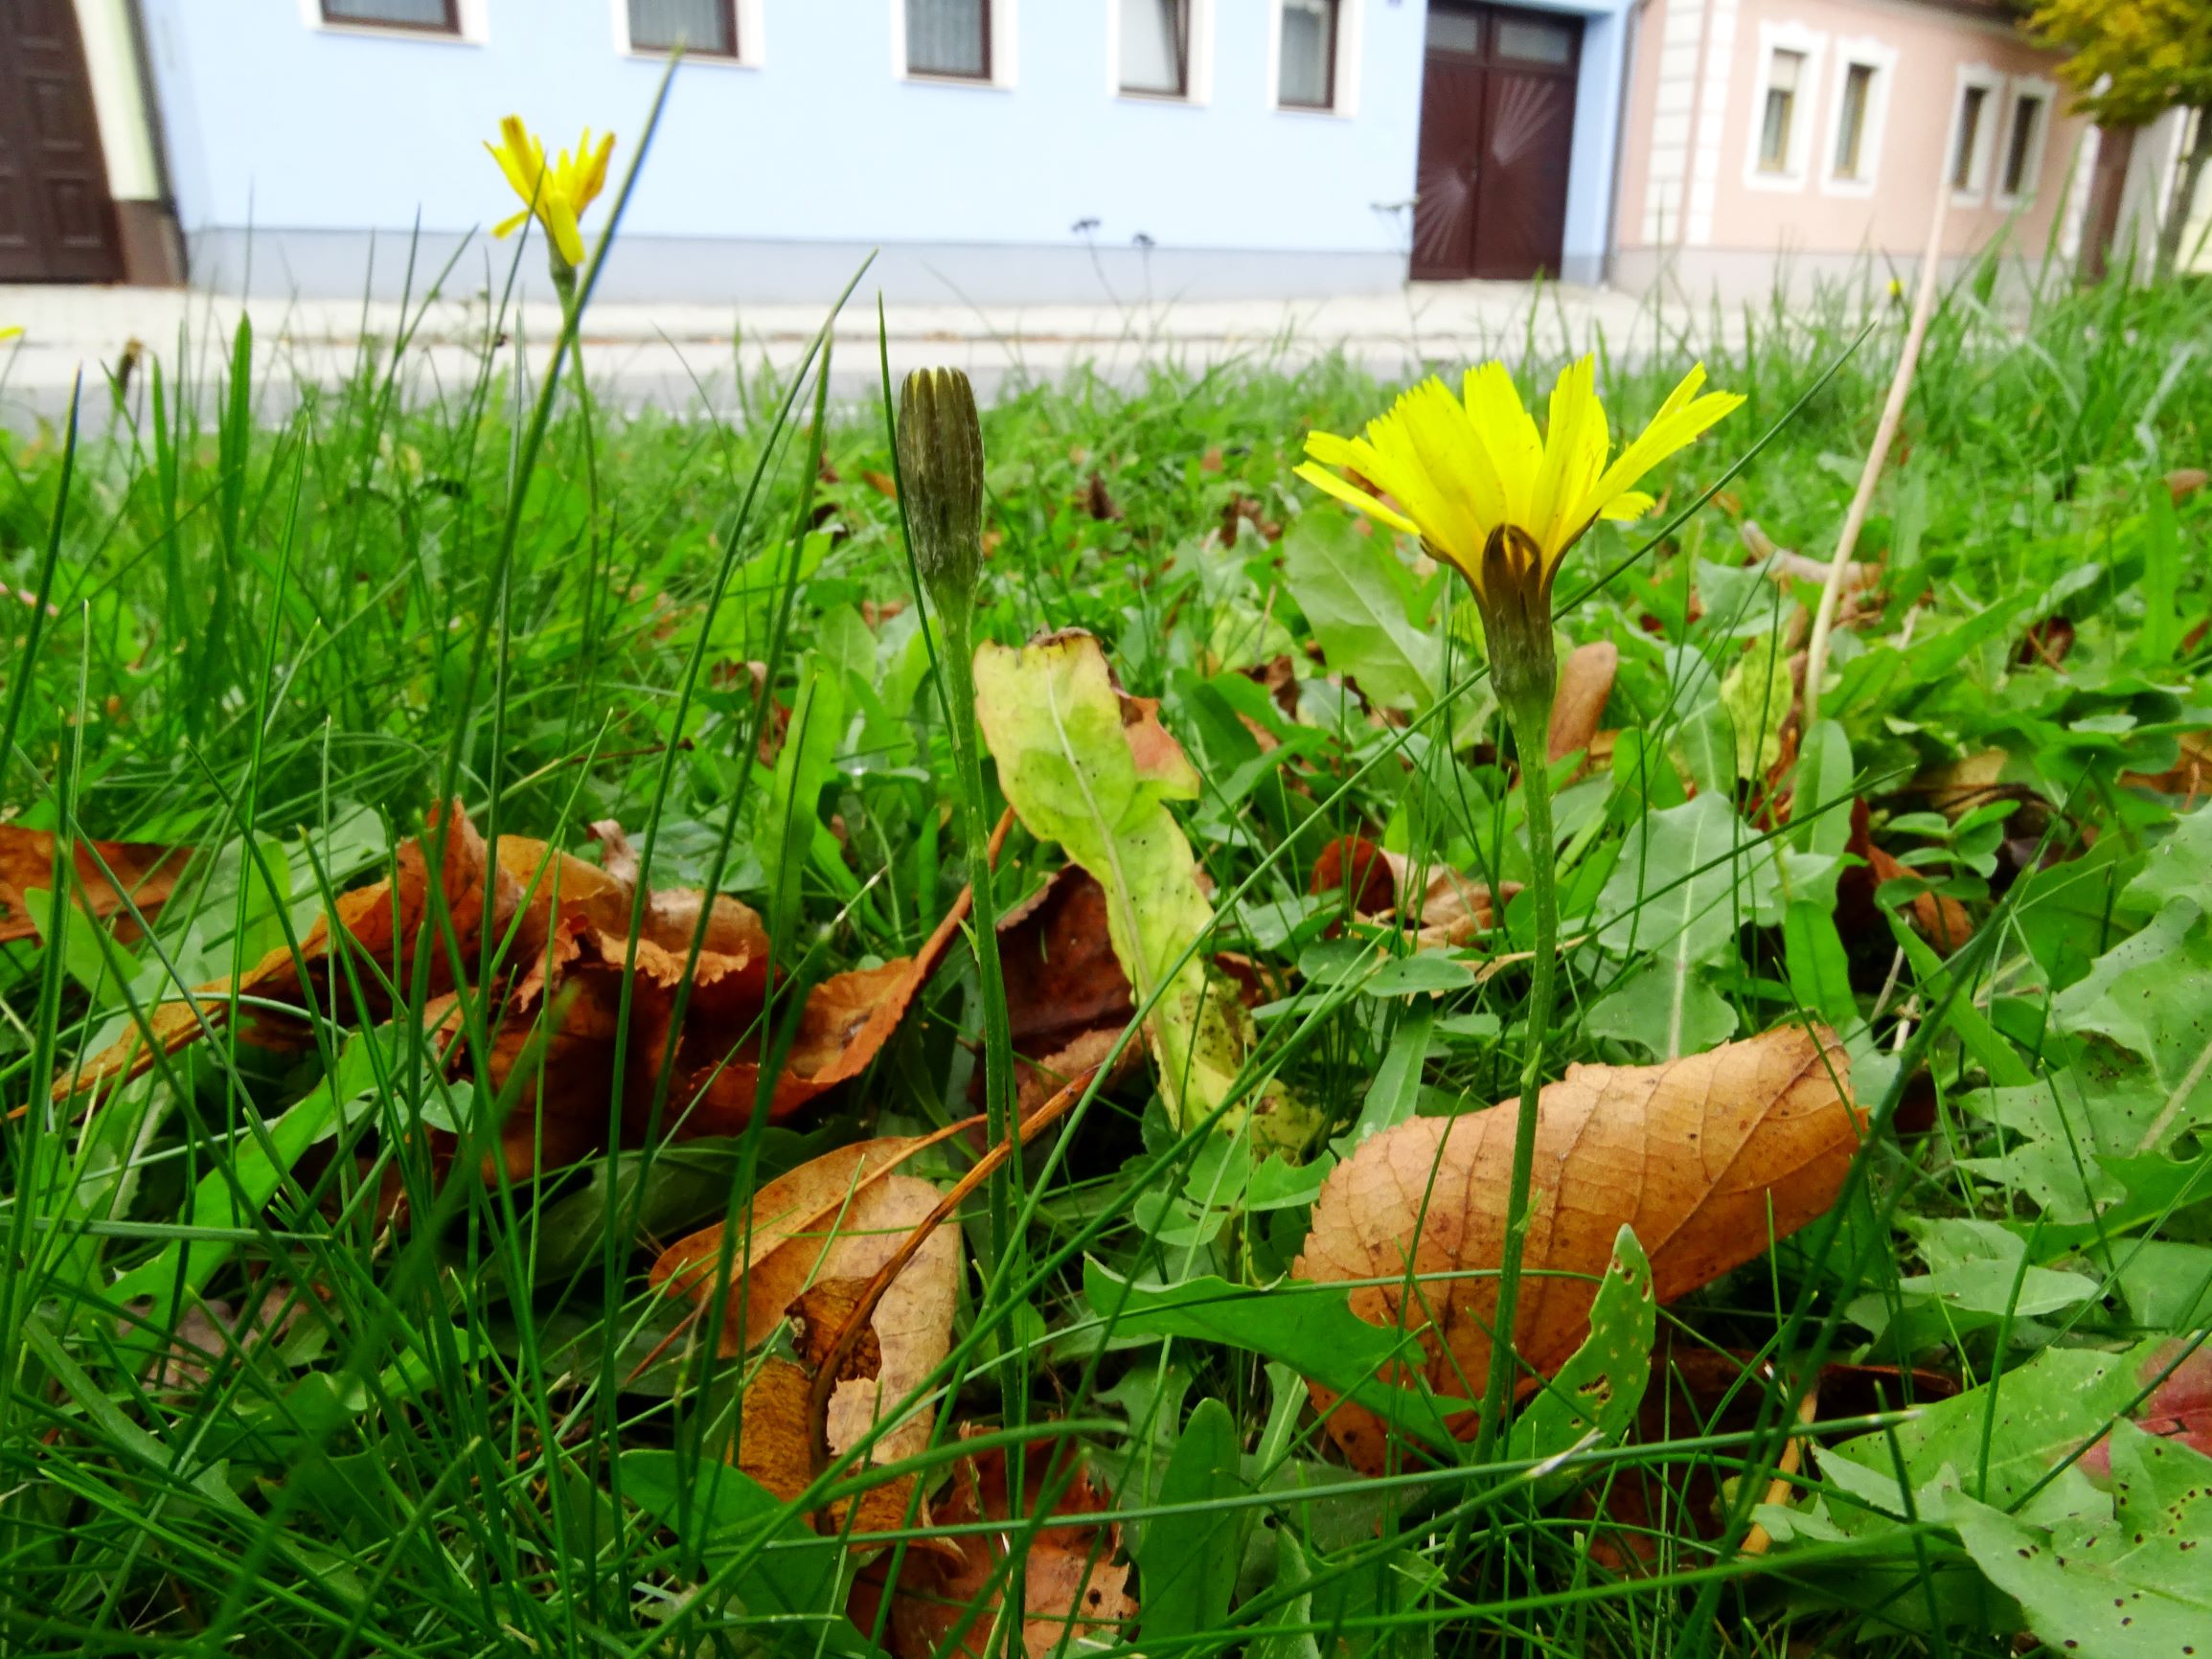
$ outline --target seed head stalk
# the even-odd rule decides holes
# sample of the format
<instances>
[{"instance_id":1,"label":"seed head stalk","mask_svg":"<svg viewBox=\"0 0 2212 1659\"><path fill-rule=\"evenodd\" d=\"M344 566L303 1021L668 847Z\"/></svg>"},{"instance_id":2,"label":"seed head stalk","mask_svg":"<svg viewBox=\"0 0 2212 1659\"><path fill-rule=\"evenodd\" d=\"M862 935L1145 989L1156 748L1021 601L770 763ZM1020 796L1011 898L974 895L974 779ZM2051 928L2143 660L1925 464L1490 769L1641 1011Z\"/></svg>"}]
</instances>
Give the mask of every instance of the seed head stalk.
<instances>
[{"instance_id":1,"label":"seed head stalk","mask_svg":"<svg viewBox=\"0 0 2212 1659\"><path fill-rule=\"evenodd\" d=\"M983 783L973 671L973 614L981 559L983 465L980 425L969 381L957 370L926 369L910 374L901 391L896 443L905 520L924 599L934 614L943 648L938 659L972 896L970 917L982 1006L987 1129L993 1146L1015 1133L1011 1031L997 944L989 842L992 821ZM992 1176L987 1191L986 1267L993 1273L1016 1243L1013 1231L1019 1160L1009 1157Z\"/></svg>"}]
</instances>

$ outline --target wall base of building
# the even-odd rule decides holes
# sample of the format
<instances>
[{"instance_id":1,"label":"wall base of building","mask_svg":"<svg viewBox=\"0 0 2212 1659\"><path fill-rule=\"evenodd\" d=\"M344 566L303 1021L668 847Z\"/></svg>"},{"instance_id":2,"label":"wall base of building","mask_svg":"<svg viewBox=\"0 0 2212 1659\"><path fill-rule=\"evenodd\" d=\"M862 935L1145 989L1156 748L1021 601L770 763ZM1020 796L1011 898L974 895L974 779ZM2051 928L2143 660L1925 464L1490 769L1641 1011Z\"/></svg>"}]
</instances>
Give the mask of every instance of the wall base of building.
<instances>
[{"instance_id":1,"label":"wall base of building","mask_svg":"<svg viewBox=\"0 0 2212 1659\"><path fill-rule=\"evenodd\" d=\"M1700 308L1718 305L1728 310L1765 307L1778 300L1797 307L1830 299L1860 313L1881 302L1894 279L1910 294L1917 283L1922 257L1917 253L1825 253L1693 248L1619 250L1610 261L1609 284L1624 292ZM2016 302L2040 287L2062 286L2073 281L2070 261L1997 254L1993 298ZM1981 262L1983 255L1950 257L1943 261L1942 278L1948 284Z\"/></svg>"},{"instance_id":2,"label":"wall base of building","mask_svg":"<svg viewBox=\"0 0 2212 1659\"><path fill-rule=\"evenodd\" d=\"M1274 251L1024 245L812 242L638 237L623 239L610 258L596 296L613 303L765 304L820 302L836 294L875 252L861 286L896 302L1005 304L1173 302L1178 300L1311 297L1397 290L1405 282L1405 256L1397 252ZM217 292L270 297L397 299L409 286L418 298L451 261L442 286L446 298L505 290L513 268L520 287L533 292L544 287L541 244L533 241L516 268L516 244L480 236L225 227L194 232L189 239L194 283Z\"/></svg>"},{"instance_id":3,"label":"wall base of building","mask_svg":"<svg viewBox=\"0 0 2212 1659\"><path fill-rule=\"evenodd\" d=\"M125 282L138 286L180 286L187 278L185 239L171 210L163 203L151 200L116 200L114 206Z\"/></svg>"}]
</instances>

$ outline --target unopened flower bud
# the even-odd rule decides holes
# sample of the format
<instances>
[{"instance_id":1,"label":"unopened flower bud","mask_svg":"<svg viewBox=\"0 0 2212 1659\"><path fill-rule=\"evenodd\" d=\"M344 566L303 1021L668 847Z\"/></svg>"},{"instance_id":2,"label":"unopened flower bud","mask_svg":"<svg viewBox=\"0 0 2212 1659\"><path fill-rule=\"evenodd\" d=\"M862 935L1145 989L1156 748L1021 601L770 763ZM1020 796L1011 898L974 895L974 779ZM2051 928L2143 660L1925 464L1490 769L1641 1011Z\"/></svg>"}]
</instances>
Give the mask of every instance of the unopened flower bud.
<instances>
[{"instance_id":1,"label":"unopened flower bud","mask_svg":"<svg viewBox=\"0 0 2212 1659\"><path fill-rule=\"evenodd\" d=\"M920 576L939 603L967 602L975 587L979 563L983 494L983 450L975 399L968 376L958 369L931 368L910 373L901 388L898 445L908 529Z\"/></svg>"}]
</instances>

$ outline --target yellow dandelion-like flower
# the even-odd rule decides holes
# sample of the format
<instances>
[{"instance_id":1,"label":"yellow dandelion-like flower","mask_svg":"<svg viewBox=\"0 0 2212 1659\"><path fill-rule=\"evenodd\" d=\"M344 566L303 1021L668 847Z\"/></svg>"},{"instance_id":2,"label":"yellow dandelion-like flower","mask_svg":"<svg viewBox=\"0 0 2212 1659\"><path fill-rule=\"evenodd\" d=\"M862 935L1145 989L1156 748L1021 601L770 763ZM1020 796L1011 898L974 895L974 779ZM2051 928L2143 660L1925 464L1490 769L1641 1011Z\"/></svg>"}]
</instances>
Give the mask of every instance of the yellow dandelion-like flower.
<instances>
[{"instance_id":1,"label":"yellow dandelion-like flower","mask_svg":"<svg viewBox=\"0 0 2212 1659\"><path fill-rule=\"evenodd\" d=\"M510 115L501 122L501 143L485 145L525 207L494 227L495 238L512 236L535 211L560 260L572 269L584 263L585 250L579 226L582 216L604 189L615 138L611 133L602 135L595 145L592 131L586 126L574 152L562 149L549 165L542 142L525 126L518 115Z\"/></svg>"},{"instance_id":2,"label":"yellow dandelion-like flower","mask_svg":"<svg viewBox=\"0 0 2212 1659\"><path fill-rule=\"evenodd\" d=\"M5 343L22 336L24 332L23 326L15 326L0 327L0 343Z\"/></svg>"},{"instance_id":3,"label":"yellow dandelion-like flower","mask_svg":"<svg viewBox=\"0 0 2212 1659\"><path fill-rule=\"evenodd\" d=\"M1630 521L1650 510L1653 497L1634 488L1659 462L1677 452L1745 400L1735 394L1700 393L1706 377L1701 365L1690 371L1644 430L1612 459L1608 420L1594 387L1594 357L1585 356L1562 372L1550 397L1548 427L1540 434L1503 364L1495 361L1467 371L1459 398L1434 376L1408 390L1357 439L1312 432L1298 476L1385 524L1419 537L1433 556L1454 563L1471 580L1486 608L1510 597L1496 590L1506 581L1546 592L1562 557L1601 518ZM1356 472L1359 484L1337 474L1332 466Z\"/></svg>"}]
</instances>

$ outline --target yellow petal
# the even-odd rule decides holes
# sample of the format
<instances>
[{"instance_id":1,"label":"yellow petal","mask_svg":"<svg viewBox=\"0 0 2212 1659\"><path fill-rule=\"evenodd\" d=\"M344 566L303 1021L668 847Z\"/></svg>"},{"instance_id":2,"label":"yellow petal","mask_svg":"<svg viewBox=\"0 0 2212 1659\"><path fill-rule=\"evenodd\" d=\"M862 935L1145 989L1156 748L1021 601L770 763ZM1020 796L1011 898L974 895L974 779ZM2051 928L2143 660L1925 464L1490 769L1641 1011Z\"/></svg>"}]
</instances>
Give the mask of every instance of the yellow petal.
<instances>
[{"instance_id":1,"label":"yellow petal","mask_svg":"<svg viewBox=\"0 0 2212 1659\"><path fill-rule=\"evenodd\" d=\"M1316 463L1307 462L1295 468L1295 475L1372 517L1405 534L1418 536L1421 533L1419 526Z\"/></svg>"},{"instance_id":2,"label":"yellow petal","mask_svg":"<svg viewBox=\"0 0 2212 1659\"><path fill-rule=\"evenodd\" d=\"M1599 507L1595 515L1610 520L1625 521L1639 518L1653 507L1655 498L1646 492L1631 490L1620 493Z\"/></svg>"},{"instance_id":3,"label":"yellow petal","mask_svg":"<svg viewBox=\"0 0 2212 1659\"><path fill-rule=\"evenodd\" d=\"M1607 419L1594 388L1594 356L1585 355L1561 372L1552 394L1541 466L1523 528L1532 535L1548 560L1556 560L1587 525L1597 507L1590 494L1603 469L1609 445Z\"/></svg>"},{"instance_id":4,"label":"yellow petal","mask_svg":"<svg viewBox=\"0 0 2212 1659\"><path fill-rule=\"evenodd\" d=\"M1500 361L1493 361L1468 371L1463 383L1464 399L1471 424L1481 433L1500 485L1502 502L1501 521L1527 526L1531 499L1542 461L1542 447L1535 423L1523 406L1511 375Z\"/></svg>"},{"instance_id":5,"label":"yellow petal","mask_svg":"<svg viewBox=\"0 0 2212 1659\"><path fill-rule=\"evenodd\" d=\"M1697 396L1706 377L1701 364L1694 367L1669 397L1652 421L1597 481L1592 493L1607 502L1630 489L1654 466L1691 443L1745 402L1745 398L1736 394L1717 393Z\"/></svg>"},{"instance_id":6,"label":"yellow petal","mask_svg":"<svg viewBox=\"0 0 2212 1659\"><path fill-rule=\"evenodd\" d=\"M530 210L525 208L505 218L492 228L495 239L504 239L513 234L531 217Z\"/></svg>"},{"instance_id":7,"label":"yellow petal","mask_svg":"<svg viewBox=\"0 0 2212 1659\"><path fill-rule=\"evenodd\" d=\"M585 252L574 213L566 199L557 196L546 205L541 216L563 260L572 267L580 267L584 263Z\"/></svg>"}]
</instances>

